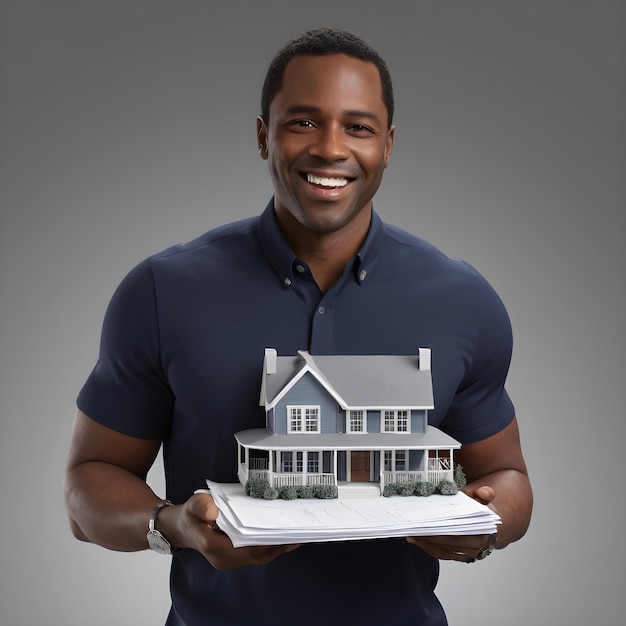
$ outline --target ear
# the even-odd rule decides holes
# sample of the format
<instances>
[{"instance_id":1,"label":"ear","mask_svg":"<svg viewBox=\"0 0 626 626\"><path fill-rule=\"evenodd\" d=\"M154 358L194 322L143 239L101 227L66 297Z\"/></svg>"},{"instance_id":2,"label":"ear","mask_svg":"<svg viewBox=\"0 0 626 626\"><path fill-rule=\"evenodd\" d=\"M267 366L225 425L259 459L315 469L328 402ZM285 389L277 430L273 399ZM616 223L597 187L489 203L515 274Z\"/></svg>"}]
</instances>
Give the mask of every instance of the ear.
<instances>
[{"instance_id":1,"label":"ear","mask_svg":"<svg viewBox=\"0 0 626 626\"><path fill-rule=\"evenodd\" d=\"M268 133L267 126L265 122L261 116L256 117L256 124L257 142L259 154L263 160L267 160L268 156Z\"/></svg>"},{"instance_id":2,"label":"ear","mask_svg":"<svg viewBox=\"0 0 626 626\"><path fill-rule=\"evenodd\" d=\"M388 165L389 159L392 152L395 133L395 126L392 125L388 131L385 150L384 159L385 169Z\"/></svg>"}]
</instances>

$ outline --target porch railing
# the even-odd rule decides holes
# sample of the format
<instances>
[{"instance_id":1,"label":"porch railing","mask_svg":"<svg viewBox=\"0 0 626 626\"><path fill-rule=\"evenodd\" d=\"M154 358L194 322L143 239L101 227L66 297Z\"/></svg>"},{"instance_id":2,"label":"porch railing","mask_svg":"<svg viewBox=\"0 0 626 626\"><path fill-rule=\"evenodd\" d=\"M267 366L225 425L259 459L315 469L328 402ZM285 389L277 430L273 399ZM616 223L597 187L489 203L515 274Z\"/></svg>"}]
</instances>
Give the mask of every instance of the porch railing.
<instances>
[{"instance_id":1,"label":"porch railing","mask_svg":"<svg viewBox=\"0 0 626 626\"><path fill-rule=\"evenodd\" d=\"M285 473L269 472L268 468L260 469L253 469L248 467L243 463L239 465L238 473L238 477L241 483L245 484L247 480L251 479L260 478L268 480L271 486L277 488L284 486L298 486L307 485L311 486L322 485L336 485L335 474L327 473Z\"/></svg>"},{"instance_id":2,"label":"porch railing","mask_svg":"<svg viewBox=\"0 0 626 626\"><path fill-rule=\"evenodd\" d=\"M402 484L406 483L419 481L424 482L431 482L436 485L443 480L453 480L453 471L448 469L440 469L436 470L414 471L384 471L382 476L383 482L382 487L390 483L398 483Z\"/></svg>"}]
</instances>

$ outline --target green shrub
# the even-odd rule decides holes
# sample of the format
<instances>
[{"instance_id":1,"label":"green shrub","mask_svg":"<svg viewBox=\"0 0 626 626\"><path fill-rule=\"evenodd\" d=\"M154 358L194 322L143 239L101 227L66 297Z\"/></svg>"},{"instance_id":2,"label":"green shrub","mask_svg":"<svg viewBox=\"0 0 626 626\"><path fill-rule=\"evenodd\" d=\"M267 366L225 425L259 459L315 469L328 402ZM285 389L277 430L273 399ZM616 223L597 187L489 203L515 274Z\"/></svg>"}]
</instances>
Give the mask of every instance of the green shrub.
<instances>
[{"instance_id":1,"label":"green shrub","mask_svg":"<svg viewBox=\"0 0 626 626\"><path fill-rule=\"evenodd\" d=\"M438 491L443 495L454 495L458 493L459 489L456 483L452 481L447 480L443 480L439 482L437 487Z\"/></svg>"},{"instance_id":2,"label":"green shrub","mask_svg":"<svg viewBox=\"0 0 626 626\"><path fill-rule=\"evenodd\" d=\"M457 486L459 490L463 490L467 484L467 479L463 470L463 466L456 464L454 472L454 481Z\"/></svg>"},{"instance_id":3,"label":"green shrub","mask_svg":"<svg viewBox=\"0 0 626 626\"><path fill-rule=\"evenodd\" d=\"M248 480L245 485L245 493L250 496L257 498L263 498L265 490L269 487L269 482L267 479L259 478L254 478Z\"/></svg>"},{"instance_id":4,"label":"green shrub","mask_svg":"<svg viewBox=\"0 0 626 626\"><path fill-rule=\"evenodd\" d=\"M389 497L397 494L398 493L397 488L398 490L398 486L397 483L390 482L390 483L385 484L384 488L383 489L383 496L385 497Z\"/></svg>"},{"instance_id":5,"label":"green shrub","mask_svg":"<svg viewBox=\"0 0 626 626\"><path fill-rule=\"evenodd\" d=\"M432 495L435 491L435 486L432 482L428 481L422 482L420 481L415 484L415 492L414 490L415 495L422 496L426 497Z\"/></svg>"},{"instance_id":6,"label":"green shrub","mask_svg":"<svg viewBox=\"0 0 626 626\"><path fill-rule=\"evenodd\" d=\"M297 493L297 497L303 499L309 499L314 497L314 490L312 486L308 485L303 485L296 488Z\"/></svg>"},{"instance_id":7,"label":"green shrub","mask_svg":"<svg viewBox=\"0 0 626 626\"><path fill-rule=\"evenodd\" d=\"M279 489L279 498L286 500L292 500L298 498L298 490L296 486L287 485L289 486L284 486Z\"/></svg>"},{"instance_id":8,"label":"green shrub","mask_svg":"<svg viewBox=\"0 0 626 626\"><path fill-rule=\"evenodd\" d=\"M332 499L338 497L338 488L334 485L316 485L314 488L314 496L319 499Z\"/></svg>"},{"instance_id":9,"label":"green shrub","mask_svg":"<svg viewBox=\"0 0 626 626\"><path fill-rule=\"evenodd\" d=\"M278 498L279 493L277 489L273 487L268 486L264 491L262 497L267 500L273 500Z\"/></svg>"},{"instance_id":10,"label":"green shrub","mask_svg":"<svg viewBox=\"0 0 626 626\"><path fill-rule=\"evenodd\" d=\"M409 482L407 483L402 483L397 486L397 493L402 496L406 497L407 496L411 496L414 494L416 483L414 482Z\"/></svg>"}]
</instances>

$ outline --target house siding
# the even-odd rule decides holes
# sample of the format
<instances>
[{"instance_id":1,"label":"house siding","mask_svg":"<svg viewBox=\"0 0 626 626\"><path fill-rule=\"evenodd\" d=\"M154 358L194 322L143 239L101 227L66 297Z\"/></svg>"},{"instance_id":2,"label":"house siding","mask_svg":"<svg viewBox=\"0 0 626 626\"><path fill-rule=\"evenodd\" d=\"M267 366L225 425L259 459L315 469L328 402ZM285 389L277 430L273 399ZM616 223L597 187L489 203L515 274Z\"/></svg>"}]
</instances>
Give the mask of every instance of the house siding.
<instances>
[{"instance_id":1,"label":"house siding","mask_svg":"<svg viewBox=\"0 0 626 626\"><path fill-rule=\"evenodd\" d=\"M411 410L411 424L410 428L412 433L425 433L426 429L427 419L427 410Z\"/></svg>"},{"instance_id":2,"label":"house siding","mask_svg":"<svg viewBox=\"0 0 626 626\"><path fill-rule=\"evenodd\" d=\"M320 432L324 434L329 433L336 433L339 416L339 409L334 399L312 374L306 373L285 395L275 408L275 428L273 432L280 434L288 434L288 415L287 406L296 406L303 405L320 407Z\"/></svg>"},{"instance_id":3,"label":"house siding","mask_svg":"<svg viewBox=\"0 0 626 626\"><path fill-rule=\"evenodd\" d=\"M381 428L381 412L378 410L371 410L367 412L367 433L375 433L380 432Z\"/></svg>"}]
</instances>

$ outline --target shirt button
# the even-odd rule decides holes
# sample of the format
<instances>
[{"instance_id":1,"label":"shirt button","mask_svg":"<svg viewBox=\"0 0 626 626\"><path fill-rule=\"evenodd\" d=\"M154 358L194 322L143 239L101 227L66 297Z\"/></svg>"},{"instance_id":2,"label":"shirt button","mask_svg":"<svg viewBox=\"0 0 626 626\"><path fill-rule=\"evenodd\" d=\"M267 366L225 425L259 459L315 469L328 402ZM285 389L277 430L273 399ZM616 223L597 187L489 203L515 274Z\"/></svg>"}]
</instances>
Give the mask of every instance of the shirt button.
<instances>
[{"instance_id":1,"label":"shirt button","mask_svg":"<svg viewBox=\"0 0 626 626\"><path fill-rule=\"evenodd\" d=\"M359 279L362 281L364 281L366 277L367 273L365 270L361 270L359 274Z\"/></svg>"},{"instance_id":2,"label":"shirt button","mask_svg":"<svg viewBox=\"0 0 626 626\"><path fill-rule=\"evenodd\" d=\"M322 315L326 312L326 308L324 306L320 306L318 309L319 314Z\"/></svg>"},{"instance_id":3,"label":"shirt button","mask_svg":"<svg viewBox=\"0 0 626 626\"><path fill-rule=\"evenodd\" d=\"M304 266L303 266L299 264L297 265L296 266L296 270L301 273L304 273L306 271Z\"/></svg>"},{"instance_id":4,"label":"shirt button","mask_svg":"<svg viewBox=\"0 0 626 626\"><path fill-rule=\"evenodd\" d=\"M291 279L287 278L285 278L284 281L283 281L286 286L290 286L292 283Z\"/></svg>"}]
</instances>

